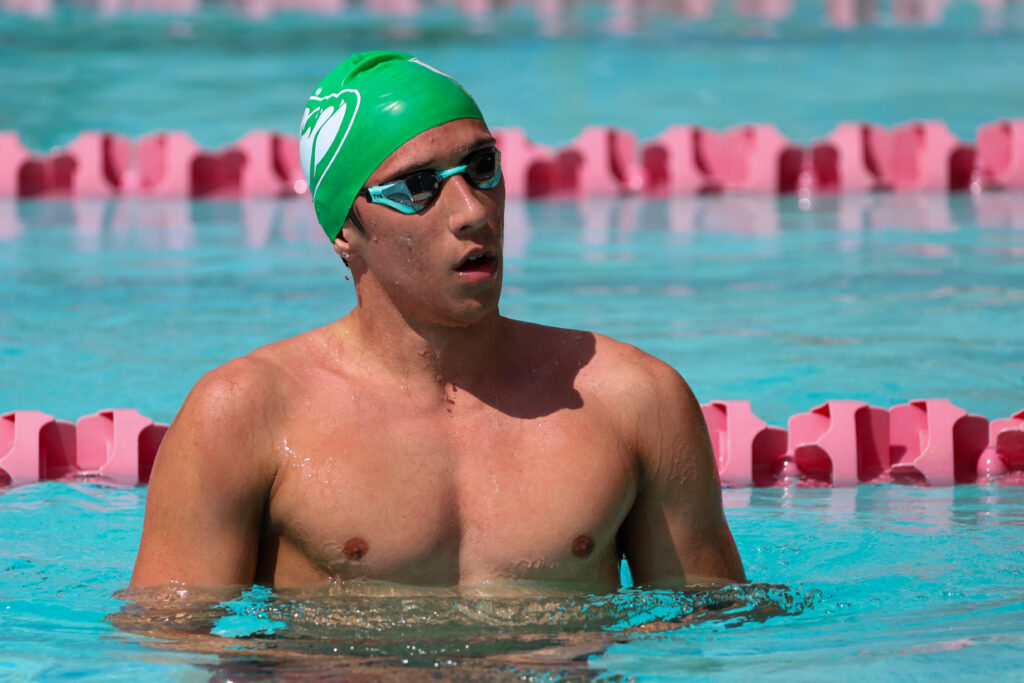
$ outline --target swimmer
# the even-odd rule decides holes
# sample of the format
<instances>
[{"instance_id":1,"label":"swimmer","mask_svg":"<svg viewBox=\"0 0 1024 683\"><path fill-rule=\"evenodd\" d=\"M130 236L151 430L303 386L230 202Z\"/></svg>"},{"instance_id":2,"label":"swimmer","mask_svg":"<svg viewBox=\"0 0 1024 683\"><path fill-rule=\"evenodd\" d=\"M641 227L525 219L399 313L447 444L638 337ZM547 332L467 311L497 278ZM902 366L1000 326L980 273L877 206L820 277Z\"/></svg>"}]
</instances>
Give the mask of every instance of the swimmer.
<instances>
[{"instance_id":1,"label":"swimmer","mask_svg":"<svg viewBox=\"0 0 1024 683\"><path fill-rule=\"evenodd\" d=\"M631 346L591 332L553 328L510 319L499 314L505 198L500 152L474 100L450 76L406 54L371 52L354 55L331 72L310 96L301 124L300 155L319 222L352 276L357 299L353 310L325 326L256 350L207 373L192 389L161 445L150 480L143 533L132 579L133 588L180 582L196 586L267 585L278 589L359 580L418 586L484 586L512 580L606 592L619 587L619 559L625 557L638 586L675 587L745 581L743 566L724 516L715 462L700 407L682 377L670 366Z\"/></svg>"}]
</instances>

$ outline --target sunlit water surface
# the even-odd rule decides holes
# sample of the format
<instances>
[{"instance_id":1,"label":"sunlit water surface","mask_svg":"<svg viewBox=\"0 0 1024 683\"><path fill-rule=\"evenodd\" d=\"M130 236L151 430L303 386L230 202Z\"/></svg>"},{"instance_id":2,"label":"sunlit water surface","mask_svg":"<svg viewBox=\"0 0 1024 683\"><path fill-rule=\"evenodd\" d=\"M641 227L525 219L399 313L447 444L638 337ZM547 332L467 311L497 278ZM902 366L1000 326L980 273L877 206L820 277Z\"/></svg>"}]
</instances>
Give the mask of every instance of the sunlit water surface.
<instances>
[{"instance_id":1,"label":"sunlit water surface","mask_svg":"<svg viewBox=\"0 0 1024 683\"><path fill-rule=\"evenodd\" d=\"M454 679L545 677L697 678L978 678L1023 676L1024 487L936 489L882 486L843 490L726 490L727 514L753 585L721 591L681 593L625 590L611 595L566 594L565 587L496 586L411 593L375 585L335 586L306 593L275 593L259 588L228 598L174 592L158 607L142 608L125 592L140 532L145 491L50 482L0 492L0 678L77 677L260 679L268 676L325 677L355 673L420 680L426 667ZM646 202L607 200L509 205L504 313L551 324L595 329L641 346L679 367L701 398L749 398L758 412L776 424L826 398L859 398L883 406L920 396L942 396L992 418L1021 408L1024 282L1021 196L851 197L819 201L807 212L794 201L737 197ZM132 406L157 419L170 421L188 388L205 371L260 344L327 322L353 305L352 287L302 202L134 202L8 203L0 284L0 409L37 408L68 419L105 407ZM115 628L108 616L126 628L174 637L147 637Z\"/></svg>"},{"instance_id":2,"label":"sunlit water surface","mask_svg":"<svg viewBox=\"0 0 1024 683\"><path fill-rule=\"evenodd\" d=\"M854 398L886 407L915 398L945 397L972 412L992 418L1009 416L1024 406L1024 195L994 194L980 196L881 195L822 198L807 212L793 198L747 197L680 198L666 201L592 199L585 202L510 203L507 214L503 314L542 323L597 331L634 344L668 361L686 377L700 399L750 399L757 414L777 424L830 398ZM219 202L0 202L8 234L0 252L0 348L0 410L33 408L67 419L111 407L134 407L159 421L170 421L190 387L203 373L258 346L320 326L343 315L354 303L354 289L316 224L308 200Z\"/></svg>"},{"instance_id":3,"label":"sunlit water surface","mask_svg":"<svg viewBox=\"0 0 1024 683\"><path fill-rule=\"evenodd\" d=\"M274 593L260 587L212 606L188 590L161 608L139 608L121 588L127 583L141 525L145 489L105 488L51 482L17 488L0 495L0 624L0 677L15 679L109 677L137 680L258 678L272 676L325 677L356 673L414 679L430 668L454 679L551 677L671 679L681 676L734 680L768 676L798 680L926 677L1009 680L1024 674L1024 638L1018 625L1024 616L1024 552L1019 541L1024 529L1024 488L963 486L947 489L877 486L840 490L727 489L725 507L753 586L691 593L623 590L611 595L589 596L513 585L419 592L374 585L334 586L307 592ZM130 617L165 636L158 639L122 632L110 624ZM213 636L188 635L189 629L213 632Z\"/></svg>"},{"instance_id":4,"label":"sunlit water surface","mask_svg":"<svg viewBox=\"0 0 1024 683\"><path fill-rule=\"evenodd\" d=\"M600 596L566 594L564 587L496 586L415 594L375 585L336 586L300 594L254 589L234 598L169 594L162 608L141 608L124 592L139 538L145 490L47 483L0 491L0 679L261 680L269 677L328 678L349 674L422 680L427 669L453 679L544 678L799 680L1012 679L1024 678L1022 488L861 488L854 490L726 490L727 513L753 585L694 594L629 590ZM450 9L395 22L357 12L334 17L284 13L262 23L215 5L194 16L109 15L63 3L52 20L0 13L0 128L13 128L38 151L62 144L89 127L134 135L170 128L186 129L204 145L226 145L254 127L294 132L307 94L328 66L353 50L396 47L454 73L478 99L492 126L518 125L542 143L563 143L593 122L623 126L648 139L675 122L719 127L768 120L802 143L824 135L840 120L944 119L961 139L971 140L979 123L1024 112L1021 4L983 19L975 3L951 3L944 23L923 28L890 20L848 33L827 28L819 3L804 3L783 23L718 16L708 23L645 12L635 33L609 24L606 8L583 6L565 26L543 25L522 7L500 14L500 24L473 23ZM928 195L820 197L805 211L792 199L745 197L509 204L503 313L548 324L594 329L637 345L678 367L702 400L743 398L774 424L829 398L859 398L884 407L916 397L946 397L975 413L1000 418L1024 407L1024 197L988 193L977 197ZM313 223L307 202L0 202L0 411L33 407L68 420L106 407L132 407L169 422L190 386L206 371L261 344L334 320L355 301L342 267ZM172 639L145 637L116 628L112 623L175 632Z\"/></svg>"}]
</instances>

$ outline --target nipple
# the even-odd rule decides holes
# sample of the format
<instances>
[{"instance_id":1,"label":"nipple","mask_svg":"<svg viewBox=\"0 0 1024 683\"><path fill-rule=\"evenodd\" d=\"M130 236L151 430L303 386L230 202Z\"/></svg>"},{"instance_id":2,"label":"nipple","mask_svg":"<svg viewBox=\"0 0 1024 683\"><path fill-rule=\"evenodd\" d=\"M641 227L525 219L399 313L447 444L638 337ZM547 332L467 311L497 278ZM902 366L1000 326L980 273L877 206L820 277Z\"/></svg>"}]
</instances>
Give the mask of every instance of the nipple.
<instances>
[{"instance_id":1,"label":"nipple","mask_svg":"<svg viewBox=\"0 0 1024 683\"><path fill-rule=\"evenodd\" d=\"M586 558L592 553L594 546L593 540L588 535L579 535L574 541L572 547L572 551L575 556L581 558Z\"/></svg>"},{"instance_id":2,"label":"nipple","mask_svg":"<svg viewBox=\"0 0 1024 683\"><path fill-rule=\"evenodd\" d=\"M368 544L362 538L356 537L348 540L343 547L343 552L346 557L353 561L358 561L362 559L368 551Z\"/></svg>"}]
</instances>

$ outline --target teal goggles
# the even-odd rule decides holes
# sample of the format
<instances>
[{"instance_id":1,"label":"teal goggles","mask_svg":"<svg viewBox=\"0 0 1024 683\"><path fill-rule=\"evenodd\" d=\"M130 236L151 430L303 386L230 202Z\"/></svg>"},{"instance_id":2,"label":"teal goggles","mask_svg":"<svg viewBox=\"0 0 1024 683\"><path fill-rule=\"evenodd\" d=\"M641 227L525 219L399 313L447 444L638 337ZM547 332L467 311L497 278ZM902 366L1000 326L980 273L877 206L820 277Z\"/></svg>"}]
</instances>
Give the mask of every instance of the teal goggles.
<instances>
[{"instance_id":1,"label":"teal goggles","mask_svg":"<svg viewBox=\"0 0 1024 683\"><path fill-rule=\"evenodd\" d=\"M438 195L445 179L461 173L474 186L481 189L492 189L498 185L501 179L500 152L497 148L492 147L475 151L468 155L460 165L442 171L427 169L415 172L403 178L360 190L356 195L366 198L370 202L385 205L404 214L412 214L426 209Z\"/></svg>"}]
</instances>

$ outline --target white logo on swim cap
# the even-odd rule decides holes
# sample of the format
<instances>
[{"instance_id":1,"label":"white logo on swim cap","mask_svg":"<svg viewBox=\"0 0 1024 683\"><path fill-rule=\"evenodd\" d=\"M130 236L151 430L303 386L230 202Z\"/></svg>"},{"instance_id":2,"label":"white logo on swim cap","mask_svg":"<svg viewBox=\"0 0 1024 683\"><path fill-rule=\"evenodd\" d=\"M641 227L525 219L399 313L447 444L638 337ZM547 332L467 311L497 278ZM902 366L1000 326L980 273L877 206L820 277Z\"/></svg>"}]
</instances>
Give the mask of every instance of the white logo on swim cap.
<instances>
[{"instance_id":1,"label":"white logo on swim cap","mask_svg":"<svg viewBox=\"0 0 1024 683\"><path fill-rule=\"evenodd\" d=\"M315 95L311 97L300 126L300 136L299 145L300 161L314 199L321 183L340 151L354 122L360 103L360 93L353 89L347 89L321 97Z\"/></svg>"},{"instance_id":2,"label":"white logo on swim cap","mask_svg":"<svg viewBox=\"0 0 1024 683\"><path fill-rule=\"evenodd\" d=\"M411 58L410 62L424 67L438 74L446 77L454 81L455 79L448 74L430 65L423 62L416 58Z\"/></svg>"}]
</instances>

